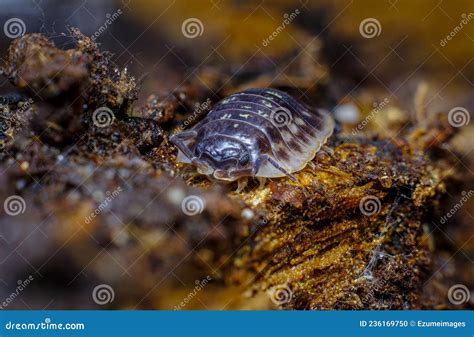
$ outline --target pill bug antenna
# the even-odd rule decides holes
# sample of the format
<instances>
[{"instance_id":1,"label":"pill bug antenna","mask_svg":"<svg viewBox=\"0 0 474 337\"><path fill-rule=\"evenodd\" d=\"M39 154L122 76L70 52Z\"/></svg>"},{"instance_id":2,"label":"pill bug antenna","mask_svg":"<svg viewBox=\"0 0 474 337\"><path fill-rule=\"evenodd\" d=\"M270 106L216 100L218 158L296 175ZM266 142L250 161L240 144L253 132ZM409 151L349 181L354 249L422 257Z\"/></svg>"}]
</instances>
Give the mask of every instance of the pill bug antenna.
<instances>
[{"instance_id":1,"label":"pill bug antenna","mask_svg":"<svg viewBox=\"0 0 474 337\"><path fill-rule=\"evenodd\" d=\"M273 165L273 166L284 174L292 180L292 181L297 182L298 182L296 178L290 173L286 170L273 159L271 157L267 157L268 162Z\"/></svg>"}]
</instances>

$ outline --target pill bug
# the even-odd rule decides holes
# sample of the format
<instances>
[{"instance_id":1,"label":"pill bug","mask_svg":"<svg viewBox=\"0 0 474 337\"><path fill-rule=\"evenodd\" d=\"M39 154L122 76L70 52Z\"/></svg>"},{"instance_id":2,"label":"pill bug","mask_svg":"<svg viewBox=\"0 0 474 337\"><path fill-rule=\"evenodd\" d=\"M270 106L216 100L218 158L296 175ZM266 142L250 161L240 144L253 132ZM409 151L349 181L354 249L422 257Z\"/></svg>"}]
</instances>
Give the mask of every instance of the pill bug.
<instances>
[{"instance_id":1,"label":"pill bug","mask_svg":"<svg viewBox=\"0 0 474 337\"><path fill-rule=\"evenodd\" d=\"M231 181L247 176L258 177L282 177L287 176L294 179L292 174L304 168L331 135L334 128L334 120L328 111L309 107L286 93L275 89L263 88L255 88L236 93L227 97L216 104L204 119L191 129L171 136L170 141L179 148L178 161L195 165L199 173L212 176L217 179Z\"/></svg>"}]
</instances>

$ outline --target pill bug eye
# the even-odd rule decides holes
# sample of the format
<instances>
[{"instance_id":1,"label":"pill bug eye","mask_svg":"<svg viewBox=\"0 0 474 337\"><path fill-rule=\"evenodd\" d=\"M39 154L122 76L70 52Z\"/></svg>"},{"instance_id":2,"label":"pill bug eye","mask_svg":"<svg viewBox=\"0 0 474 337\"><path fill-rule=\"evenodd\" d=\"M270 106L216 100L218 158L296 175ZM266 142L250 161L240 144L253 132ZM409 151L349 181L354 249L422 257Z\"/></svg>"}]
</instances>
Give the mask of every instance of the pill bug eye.
<instances>
[{"instance_id":1,"label":"pill bug eye","mask_svg":"<svg viewBox=\"0 0 474 337\"><path fill-rule=\"evenodd\" d=\"M248 153L246 153L242 155L239 159L239 164L242 166L246 165L249 161L250 157Z\"/></svg>"}]
</instances>

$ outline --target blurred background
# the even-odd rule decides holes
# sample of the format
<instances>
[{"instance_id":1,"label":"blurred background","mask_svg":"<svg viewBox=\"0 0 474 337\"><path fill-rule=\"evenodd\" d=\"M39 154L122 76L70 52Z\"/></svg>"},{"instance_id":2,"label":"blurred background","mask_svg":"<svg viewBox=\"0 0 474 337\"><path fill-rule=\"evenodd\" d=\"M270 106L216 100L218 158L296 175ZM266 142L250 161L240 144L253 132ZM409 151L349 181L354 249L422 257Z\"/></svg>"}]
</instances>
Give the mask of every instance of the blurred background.
<instances>
[{"instance_id":1,"label":"blurred background","mask_svg":"<svg viewBox=\"0 0 474 337\"><path fill-rule=\"evenodd\" d=\"M341 98L367 86L375 86L380 90L398 97L411 93L421 80L429 80L433 95L427 104L439 109L451 107L453 103L469 108L473 106L472 90L474 70L472 47L474 39L473 4L470 0L436 1L425 0L414 2L405 0L321 1L259 1L205 0L201 1L163 0L158 1L138 0L76 0L70 1L38 0L0 0L0 22L4 23L11 18L22 19L25 33L40 32L54 38L57 44L66 48L71 42L66 35L68 26L78 27L86 36L95 34L103 49L112 51L117 64L128 67L142 82L142 97L151 91L172 89L204 66L217 65L242 78L256 69L271 71L282 67L282 61L288 63L288 56L302 48L301 54L314 55L317 48L318 57L314 56L312 61L325 63L324 71L344 78L345 83L339 94ZM11 39L4 34L0 34L0 53L4 53ZM183 25L188 18L189 27L191 36L183 34ZM361 34L362 22L367 19L368 35ZM8 90L8 84L2 80L0 87L2 91ZM166 88L153 87L164 83L170 87ZM268 39L274 33L275 39Z\"/></svg>"}]
</instances>

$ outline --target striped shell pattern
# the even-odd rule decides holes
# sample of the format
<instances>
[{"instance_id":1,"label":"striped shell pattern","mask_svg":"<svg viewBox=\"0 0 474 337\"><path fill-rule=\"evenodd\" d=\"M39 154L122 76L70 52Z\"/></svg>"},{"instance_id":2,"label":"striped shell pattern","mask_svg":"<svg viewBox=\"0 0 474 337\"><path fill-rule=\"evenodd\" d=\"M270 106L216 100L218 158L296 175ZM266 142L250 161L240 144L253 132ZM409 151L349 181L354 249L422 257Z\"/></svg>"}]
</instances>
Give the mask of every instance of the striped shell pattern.
<instances>
[{"instance_id":1,"label":"striped shell pattern","mask_svg":"<svg viewBox=\"0 0 474 337\"><path fill-rule=\"evenodd\" d=\"M267 177L280 177L287 176L294 178L291 174L304 168L331 135L334 127L334 121L328 111L310 108L284 92L274 89L249 89L229 96L217 103L203 120L187 131L174 135L169 139L179 148L178 161L194 164L200 173L210 175L219 180L234 180L244 176Z\"/></svg>"}]
</instances>

